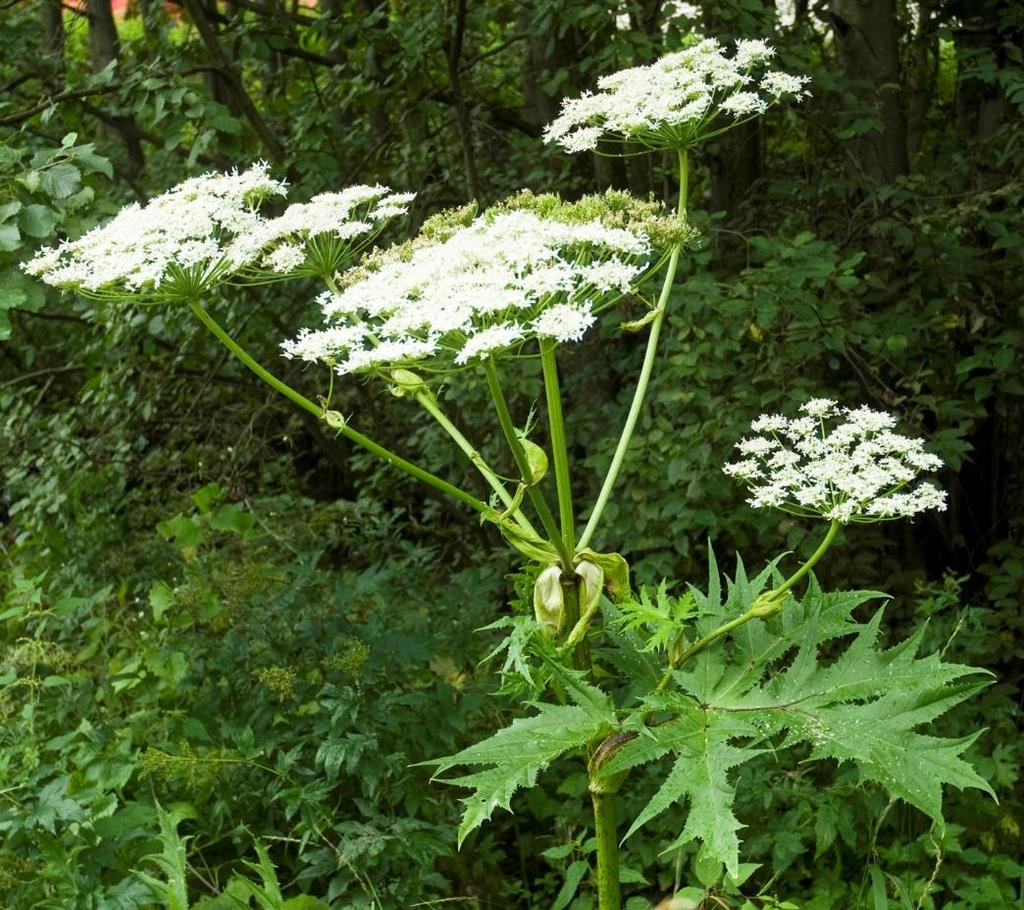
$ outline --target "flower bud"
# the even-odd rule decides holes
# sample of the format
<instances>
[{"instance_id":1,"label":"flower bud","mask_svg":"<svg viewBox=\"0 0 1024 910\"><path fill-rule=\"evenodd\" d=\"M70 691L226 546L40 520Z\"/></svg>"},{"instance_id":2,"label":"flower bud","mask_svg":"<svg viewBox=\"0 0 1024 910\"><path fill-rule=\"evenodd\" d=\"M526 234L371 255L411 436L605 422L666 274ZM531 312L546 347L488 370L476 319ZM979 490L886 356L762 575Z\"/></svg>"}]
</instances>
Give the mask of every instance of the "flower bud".
<instances>
[{"instance_id":1,"label":"flower bud","mask_svg":"<svg viewBox=\"0 0 1024 910\"><path fill-rule=\"evenodd\" d=\"M534 586L534 607L536 622L557 636L560 632L565 620L564 605L564 596L561 581L562 571L559 565L551 565L542 571L538 576Z\"/></svg>"},{"instance_id":2,"label":"flower bud","mask_svg":"<svg viewBox=\"0 0 1024 910\"><path fill-rule=\"evenodd\" d=\"M759 618L769 618L780 612L784 598L785 592L780 593L774 589L763 593L757 597L748 612L753 616Z\"/></svg>"},{"instance_id":3,"label":"flower bud","mask_svg":"<svg viewBox=\"0 0 1024 910\"><path fill-rule=\"evenodd\" d=\"M617 603L628 597L631 591L628 564L622 555L618 553L599 553L590 548L585 548L577 552L576 556L581 565L585 562L592 563L602 571L604 579L603 583L611 602Z\"/></svg>"},{"instance_id":4,"label":"flower bud","mask_svg":"<svg viewBox=\"0 0 1024 910\"><path fill-rule=\"evenodd\" d=\"M600 596L604 585L605 574L601 568L592 562L584 560L576 564L575 573L581 580L580 585L580 605L581 611L586 612Z\"/></svg>"},{"instance_id":5,"label":"flower bud","mask_svg":"<svg viewBox=\"0 0 1024 910\"><path fill-rule=\"evenodd\" d=\"M425 382L418 374L406 369L399 368L392 371L390 375L391 383L389 387L390 392L396 397L414 396L422 392L428 392L428 388Z\"/></svg>"},{"instance_id":6,"label":"flower bud","mask_svg":"<svg viewBox=\"0 0 1024 910\"><path fill-rule=\"evenodd\" d=\"M346 425L346 419L340 412L332 410L325 410L322 416L322 418L329 427L339 431L344 429Z\"/></svg>"},{"instance_id":7,"label":"flower bud","mask_svg":"<svg viewBox=\"0 0 1024 910\"><path fill-rule=\"evenodd\" d=\"M532 486L540 482L546 474L548 469L548 458L543 448L527 438L522 438L522 444L526 455L531 477L525 479Z\"/></svg>"}]
</instances>

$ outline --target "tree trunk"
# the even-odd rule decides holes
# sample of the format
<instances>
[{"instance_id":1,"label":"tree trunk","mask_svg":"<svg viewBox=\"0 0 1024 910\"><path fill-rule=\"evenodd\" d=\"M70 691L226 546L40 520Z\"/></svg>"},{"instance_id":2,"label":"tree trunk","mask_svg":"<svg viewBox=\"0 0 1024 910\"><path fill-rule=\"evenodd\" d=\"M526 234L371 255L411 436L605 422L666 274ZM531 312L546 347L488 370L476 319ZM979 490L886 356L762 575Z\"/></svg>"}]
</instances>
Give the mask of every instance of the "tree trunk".
<instances>
[{"instance_id":1,"label":"tree trunk","mask_svg":"<svg viewBox=\"0 0 1024 910\"><path fill-rule=\"evenodd\" d=\"M840 62L854 94L878 126L850 140L854 156L864 177L875 182L887 183L908 171L907 129L903 103L895 0L829 0L827 14L831 21Z\"/></svg>"},{"instance_id":2,"label":"tree trunk","mask_svg":"<svg viewBox=\"0 0 1024 910\"><path fill-rule=\"evenodd\" d=\"M989 0L989 2L962 2L954 4L953 12L960 17L960 24L954 31L958 67L961 71L982 61L990 64L984 68L994 75L987 79L977 74L958 79L955 108L958 122L967 133L980 138L991 134L1006 120L1009 108L1003 85L996 75L1008 67L1017 67L1017 63L1009 58L1011 48L1019 48L1024 36L1024 30L1014 26L1013 12L1016 7L1006 0Z\"/></svg>"},{"instance_id":3,"label":"tree trunk","mask_svg":"<svg viewBox=\"0 0 1024 910\"><path fill-rule=\"evenodd\" d=\"M466 28L467 0L455 0L454 9L447 9L446 24L450 29L447 35L446 59L449 85L453 99L453 105L465 171L467 188L471 198L483 204L485 200L477 168L473 134L469 108L464 96L461 76L462 54Z\"/></svg>"},{"instance_id":4,"label":"tree trunk","mask_svg":"<svg viewBox=\"0 0 1024 910\"><path fill-rule=\"evenodd\" d=\"M111 6L110 0L86 0L86 9L89 25L90 59L93 72L99 73L120 57L120 44ZM123 143L128 159L126 174L130 179L136 177L145 167L145 159L138 131L131 117L118 114L113 117L112 122Z\"/></svg>"},{"instance_id":5,"label":"tree trunk","mask_svg":"<svg viewBox=\"0 0 1024 910\"><path fill-rule=\"evenodd\" d=\"M710 210L726 212L730 217L737 212L752 187L763 174L762 125L759 118L728 131L704 150L711 177ZM739 38L755 38L771 33L775 16L774 3L763 0L759 7L745 6L737 10L705 5L702 19L707 33L730 41Z\"/></svg>"},{"instance_id":6,"label":"tree trunk","mask_svg":"<svg viewBox=\"0 0 1024 910\"><path fill-rule=\"evenodd\" d=\"M938 74L939 46L932 0L919 0L918 5L918 22L912 45L912 72L909 79L909 90L907 108L907 140L908 156L912 159L920 147L925 128L925 118L931 106Z\"/></svg>"},{"instance_id":7,"label":"tree trunk","mask_svg":"<svg viewBox=\"0 0 1024 910\"><path fill-rule=\"evenodd\" d=\"M196 26L211 63L224 78L233 99L259 139L270 158L277 162L282 162L285 156L284 148L264 119L246 90L237 72L221 46L215 29L203 10L199 0L182 0L183 7Z\"/></svg>"},{"instance_id":8,"label":"tree trunk","mask_svg":"<svg viewBox=\"0 0 1024 910\"><path fill-rule=\"evenodd\" d=\"M47 91L51 93L59 92L64 86L65 76L64 54L65 44L65 32L63 22L63 12L60 0L43 0L40 9L42 32L41 54L44 71L43 81Z\"/></svg>"}]
</instances>

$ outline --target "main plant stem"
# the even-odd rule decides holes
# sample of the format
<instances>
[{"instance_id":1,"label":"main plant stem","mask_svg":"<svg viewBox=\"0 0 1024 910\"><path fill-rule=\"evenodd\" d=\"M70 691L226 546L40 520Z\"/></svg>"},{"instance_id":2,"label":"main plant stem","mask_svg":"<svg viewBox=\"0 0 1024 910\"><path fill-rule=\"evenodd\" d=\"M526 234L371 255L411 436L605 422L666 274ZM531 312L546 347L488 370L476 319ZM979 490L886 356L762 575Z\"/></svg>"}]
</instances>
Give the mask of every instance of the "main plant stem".
<instances>
[{"instance_id":1,"label":"main plant stem","mask_svg":"<svg viewBox=\"0 0 1024 910\"><path fill-rule=\"evenodd\" d=\"M644 358L634 395L609 468L589 519L579 540L578 546L582 549L588 545L597 528L620 472L642 408L656 359L657 348L669 298L678 267L682 244L677 244L672 249L661 291L656 307L656 314L651 326ZM686 150L678 150L679 190L677 213L681 219L686 213L688 185L688 162Z\"/></svg>"},{"instance_id":2,"label":"main plant stem","mask_svg":"<svg viewBox=\"0 0 1024 910\"><path fill-rule=\"evenodd\" d=\"M621 910L621 896L619 874L619 850L617 834L616 795L612 793L602 793L592 792L591 796L595 823L595 834L597 853L597 865L598 905L599 910Z\"/></svg>"},{"instance_id":3,"label":"main plant stem","mask_svg":"<svg viewBox=\"0 0 1024 910\"><path fill-rule=\"evenodd\" d=\"M262 380L301 408L319 419L324 418L324 408L304 396L268 371L245 351L216 321L197 301L189 300L190 307L204 325L234 356ZM471 494L397 455L344 423L338 431L341 435L366 449L376 456L446 494L451 496L481 513L488 513L489 506Z\"/></svg>"}]
</instances>

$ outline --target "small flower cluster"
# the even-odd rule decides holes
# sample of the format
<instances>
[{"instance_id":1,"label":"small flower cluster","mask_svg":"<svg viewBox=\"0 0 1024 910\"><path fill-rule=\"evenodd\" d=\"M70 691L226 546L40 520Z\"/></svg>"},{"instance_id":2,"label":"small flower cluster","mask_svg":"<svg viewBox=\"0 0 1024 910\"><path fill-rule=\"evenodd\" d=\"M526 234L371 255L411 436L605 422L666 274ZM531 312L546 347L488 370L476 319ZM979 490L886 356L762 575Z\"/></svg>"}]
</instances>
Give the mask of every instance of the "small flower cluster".
<instances>
[{"instance_id":1,"label":"small flower cluster","mask_svg":"<svg viewBox=\"0 0 1024 910\"><path fill-rule=\"evenodd\" d=\"M545 143L556 142L569 152L594 151L602 138L638 142L649 148L688 148L706 138L761 113L787 95L797 101L807 95L807 78L773 70L756 75L776 52L763 40L739 40L733 55L727 57L717 39L706 38L689 48L668 55L650 65L626 69L599 79L599 91L564 101L561 113L545 130Z\"/></svg>"},{"instance_id":2,"label":"small flower cluster","mask_svg":"<svg viewBox=\"0 0 1024 910\"><path fill-rule=\"evenodd\" d=\"M753 494L747 501L754 507L771 507L802 516L819 516L845 524L853 522L866 523L911 516L928 509L945 509L945 494L929 482L914 483L922 472L938 470L943 464L938 457L924 451L922 441L892 432L897 422L893 415L868 408L846 409L827 399L814 399L801 406L802 416L793 419L777 414L762 415L750 425L758 435L741 441L736 447L743 459L725 466L725 472L745 482Z\"/></svg>"},{"instance_id":3,"label":"small flower cluster","mask_svg":"<svg viewBox=\"0 0 1024 910\"><path fill-rule=\"evenodd\" d=\"M388 220L407 213L409 204L415 197L415 193L392 193L388 187L356 185L339 192L325 193L312 197L309 202L290 205L280 217L263 221L251 231L236 238L226 252L233 261L254 264L246 271L282 276L302 275L331 276L371 242Z\"/></svg>"},{"instance_id":4,"label":"small flower cluster","mask_svg":"<svg viewBox=\"0 0 1024 910\"><path fill-rule=\"evenodd\" d=\"M75 290L88 296L104 298L144 297L156 298L177 296L207 285L238 263L228 258L228 246L233 238L255 232L263 221L258 208L266 198L285 194L285 184L270 177L267 164L260 162L243 172L204 175L187 180L142 206L131 203L111 220L74 241L66 241L56 248L44 248L22 266L25 271L51 285Z\"/></svg>"},{"instance_id":5,"label":"small flower cluster","mask_svg":"<svg viewBox=\"0 0 1024 910\"><path fill-rule=\"evenodd\" d=\"M466 209L429 219L416 240L369 255L360 267L341 277L341 290L323 293L319 301L328 325L317 331L306 330L281 346L287 357L330 363L340 375L411 366L440 371L452 370L483 358L518 349L529 338L549 338L559 342L579 341L594 322L598 312L632 289L647 269L659 241L691 235L684 223L661 216L659 206L615 192L569 204L553 196L536 196L525 192L476 218Z\"/></svg>"}]
</instances>

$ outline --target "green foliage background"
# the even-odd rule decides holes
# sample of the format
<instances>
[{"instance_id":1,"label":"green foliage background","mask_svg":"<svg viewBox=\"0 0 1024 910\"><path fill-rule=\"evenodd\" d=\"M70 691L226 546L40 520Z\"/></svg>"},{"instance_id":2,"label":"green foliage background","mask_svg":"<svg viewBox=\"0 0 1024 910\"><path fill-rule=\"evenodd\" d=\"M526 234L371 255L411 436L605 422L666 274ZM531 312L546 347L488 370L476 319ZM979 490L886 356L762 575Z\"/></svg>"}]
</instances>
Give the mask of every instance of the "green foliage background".
<instances>
[{"instance_id":1,"label":"green foliage background","mask_svg":"<svg viewBox=\"0 0 1024 910\"><path fill-rule=\"evenodd\" d=\"M516 698L496 703L494 665L480 663L500 634L474 631L519 608L514 562L471 516L333 440L231 362L183 311L101 310L27 281L16 267L38 245L81 230L190 174L267 158L290 180L294 199L361 181L418 191L413 221L472 197L488 204L524 186L574 195L610 185L674 193L660 160L605 161L561 155L538 138L562 97L592 86L599 74L653 58L697 26L722 37L771 35L786 69L812 75L814 98L718 142L697 159L690 199L705 239L676 284L658 373L599 548L623 550L641 581L703 579L710 541L719 555L739 549L750 564L814 544L806 525L750 511L719 467L751 417L820 394L895 411L948 461L949 512L896 530L850 532L822 572L827 583L893 592L885 628L894 641L927 617L926 649L994 671L996 684L940 724L944 736L989 728L969 753L1000 803L949 792L945 833L841 768L764 755L735 771L746 858L758 864L738 893L708 895L708 906L998 909L1021 902L1020 720L1024 578L1021 341L1023 15L1017 3L869 0L866 25L847 2L795 3L794 18L759 0L713 0L691 21L658 2L333 0L316 7L250 0L223 4L139 2L105 32L107 5L90 0L78 13L44 0L6 4L0 12L0 547L0 907L108 910L168 906L136 872L167 878L150 856L184 838L183 899L207 910L238 906L345 907L591 907L580 864L589 840L583 771L566 762L456 852L459 800L413 763L456 751L516 717ZM617 331L617 316L563 362L581 498L595 493L642 354L642 338ZM474 483L437 430L384 393L351 383L338 407L371 435L458 482ZM704 880L693 844L663 854L686 820L670 810L629 839L625 881L633 910ZM276 344L314 314L313 296L266 290L210 302L250 349L277 364ZM469 427L488 427L482 388L448 388L445 407ZM271 862L284 897L263 904L241 880L266 883ZM538 395L537 377L525 371L511 392L523 413ZM322 378L280 361L292 384L315 394ZM890 51L865 68L853 41ZM635 812L659 783L638 778Z\"/></svg>"}]
</instances>

